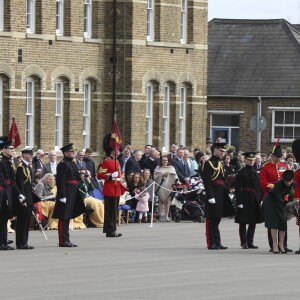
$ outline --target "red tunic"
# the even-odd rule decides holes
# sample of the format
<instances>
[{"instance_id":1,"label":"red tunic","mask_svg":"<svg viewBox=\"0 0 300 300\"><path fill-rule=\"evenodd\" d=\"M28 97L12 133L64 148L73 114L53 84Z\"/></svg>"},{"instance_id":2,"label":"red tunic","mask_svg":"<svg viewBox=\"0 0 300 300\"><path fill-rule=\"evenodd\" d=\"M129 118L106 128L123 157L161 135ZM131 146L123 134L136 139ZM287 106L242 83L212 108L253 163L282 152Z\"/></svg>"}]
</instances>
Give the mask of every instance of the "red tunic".
<instances>
[{"instance_id":1,"label":"red tunic","mask_svg":"<svg viewBox=\"0 0 300 300\"><path fill-rule=\"evenodd\" d=\"M294 174L294 182L296 183L295 190L294 199L297 200L295 199L300 199L300 169L297 169ZM300 226L300 213L299 213L296 224L299 226Z\"/></svg>"},{"instance_id":2,"label":"red tunic","mask_svg":"<svg viewBox=\"0 0 300 300\"><path fill-rule=\"evenodd\" d=\"M114 160L113 158L109 157L103 161L101 165L98 173L97 176L98 179L104 179L104 183L103 190L102 192L104 196L114 196L118 197L121 196L121 182L120 184L121 176L121 169L118 160ZM118 176L115 180L111 180L111 175L116 171L118 171Z\"/></svg>"},{"instance_id":3,"label":"red tunic","mask_svg":"<svg viewBox=\"0 0 300 300\"><path fill-rule=\"evenodd\" d=\"M272 188L276 181L281 180L282 178L282 173L289 168L288 167L285 163L280 162L276 164L275 164L271 161L262 166L262 167L260 171L260 185L264 193L263 198L265 198L267 194Z\"/></svg>"}]
</instances>

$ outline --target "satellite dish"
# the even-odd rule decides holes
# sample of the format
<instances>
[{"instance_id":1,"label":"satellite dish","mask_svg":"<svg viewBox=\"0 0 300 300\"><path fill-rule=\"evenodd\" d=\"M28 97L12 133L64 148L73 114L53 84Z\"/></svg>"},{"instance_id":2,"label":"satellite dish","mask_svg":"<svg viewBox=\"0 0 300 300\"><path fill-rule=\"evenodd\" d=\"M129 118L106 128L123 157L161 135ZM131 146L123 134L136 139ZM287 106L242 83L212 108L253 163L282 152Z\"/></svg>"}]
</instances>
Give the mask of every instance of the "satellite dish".
<instances>
[{"instance_id":1,"label":"satellite dish","mask_svg":"<svg viewBox=\"0 0 300 300\"><path fill-rule=\"evenodd\" d=\"M267 124L266 119L262 116L260 116L259 119L259 131L262 131L266 129ZM256 131L257 129L257 117L256 115L254 116L250 119L250 128L252 131Z\"/></svg>"}]
</instances>

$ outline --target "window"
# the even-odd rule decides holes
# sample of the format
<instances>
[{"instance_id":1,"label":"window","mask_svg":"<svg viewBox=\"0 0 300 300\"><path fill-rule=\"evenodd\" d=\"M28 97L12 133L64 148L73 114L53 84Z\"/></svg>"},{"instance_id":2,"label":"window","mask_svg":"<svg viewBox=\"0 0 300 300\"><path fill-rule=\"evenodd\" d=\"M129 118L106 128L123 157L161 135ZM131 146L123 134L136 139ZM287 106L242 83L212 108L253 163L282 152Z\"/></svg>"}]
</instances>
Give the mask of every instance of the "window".
<instances>
[{"instance_id":1,"label":"window","mask_svg":"<svg viewBox=\"0 0 300 300\"><path fill-rule=\"evenodd\" d=\"M34 108L35 96L34 80L30 79L29 78L26 82L26 121L25 136L26 134L25 140L26 146L30 147L34 147Z\"/></svg>"},{"instance_id":2,"label":"window","mask_svg":"<svg viewBox=\"0 0 300 300\"><path fill-rule=\"evenodd\" d=\"M4 0L0 0L0 31L3 31L4 29Z\"/></svg>"},{"instance_id":3,"label":"window","mask_svg":"<svg viewBox=\"0 0 300 300\"><path fill-rule=\"evenodd\" d=\"M35 0L27 0L27 33L35 33Z\"/></svg>"},{"instance_id":4,"label":"window","mask_svg":"<svg viewBox=\"0 0 300 300\"><path fill-rule=\"evenodd\" d=\"M85 0L84 3L84 37L89 38L91 38L92 34L92 0Z\"/></svg>"},{"instance_id":5,"label":"window","mask_svg":"<svg viewBox=\"0 0 300 300\"><path fill-rule=\"evenodd\" d=\"M4 134L3 133L3 101L4 103L3 98L4 98L3 95L3 80L1 76L0 79L0 135Z\"/></svg>"},{"instance_id":6,"label":"window","mask_svg":"<svg viewBox=\"0 0 300 300\"><path fill-rule=\"evenodd\" d=\"M180 94L179 113L179 141L180 145L185 145L185 131L186 113L186 98L187 88L185 87L180 87Z\"/></svg>"},{"instance_id":7,"label":"window","mask_svg":"<svg viewBox=\"0 0 300 300\"><path fill-rule=\"evenodd\" d=\"M181 43L187 43L187 0L182 0L181 7Z\"/></svg>"},{"instance_id":8,"label":"window","mask_svg":"<svg viewBox=\"0 0 300 300\"><path fill-rule=\"evenodd\" d=\"M154 1L156 0L147 0L147 40L149 41L153 41L154 39L154 21L155 17L154 12Z\"/></svg>"},{"instance_id":9,"label":"window","mask_svg":"<svg viewBox=\"0 0 300 300\"><path fill-rule=\"evenodd\" d=\"M169 150L169 130L170 124L169 117L169 113L170 93L170 87L167 83L164 87L163 92L164 90L163 99L163 129L162 133L163 137L163 142L162 151L164 152L168 152Z\"/></svg>"},{"instance_id":10,"label":"window","mask_svg":"<svg viewBox=\"0 0 300 300\"><path fill-rule=\"evenodd\" d=\"M55 85L56 93L56 101L55 120L55 150L59 150L62 146L63 140L63 110L64 90L64 85L62 80L57 80Z\"/></svg>"},{"instance_id":11,"label":"window","mask_svg":"<svg viewBox=\"0 0 300 300\"><path fill-rule=\"evenodd\" d=\"M85 81L83 85L84 99L83 119L83 148L85 149L89 147L90 147L90 124L91 104L91 84L89 81Z\"/></svg>"},{"instance_id":12,"label":"window","mask_svg":"<svg viewBox=\"0 0 300 300\"><path fill-rule=\"evenodd\" d=\"M153 107L152 109L153 103L153 85L152 83L148 83L146 87L146 144L152 144L152 137L153 119L153 111L152 113Z\"/></svg>"},{"instance_id":13,"label":"window","mask_svg":"<svg viewBox=\"0 0 300 300\"><path fill-rule=\"evenodd\" d=\"M63 35L64 33L64 4L63 0L56 0L56 34L59 35Z\"/></svg>"},{"instance_id":14,"label":"window","mask_svg":"<svg viewBox=\"0 0 300 300\"><path fill-rule=\"evenodd\" d=\"M289 108L288 109L282 108L275 108L272 112L272 142L276 142L279 137L283 141L287 142L291 142L295 139L300 138L300 108L294 108Z\"/></svg>"}]
</instances>

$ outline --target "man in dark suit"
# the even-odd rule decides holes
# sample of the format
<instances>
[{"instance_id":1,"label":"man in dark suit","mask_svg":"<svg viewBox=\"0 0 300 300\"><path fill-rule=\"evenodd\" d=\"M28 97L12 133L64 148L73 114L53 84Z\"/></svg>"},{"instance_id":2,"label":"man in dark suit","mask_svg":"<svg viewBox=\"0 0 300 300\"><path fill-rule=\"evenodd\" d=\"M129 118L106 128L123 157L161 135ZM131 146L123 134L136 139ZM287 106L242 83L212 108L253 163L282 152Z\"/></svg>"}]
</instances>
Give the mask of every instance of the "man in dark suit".
<instances>
[{"instance_id":1,"label":"man in dark suit","mask_svg":"<svg viewBox=\"0 0 300 300\"><path fill-rule=\"evenodd\" d=\"M117 158L120 164L122 172L126 171L125 170L125 167L128 160L132 155L131 147L128 144L124 149L122 154L119 155L118 158Z\"/></svg>"},{"instance_id":2,"label":"man in dark suit","mask_svg":"<svg viewBox=\"0 0 300 300\"><path fill-rule=\"evenodd\" d=\"M169 164L171 164L171 162L175 157L176 159L176 155L178 148L178 146L176 144L172 144L171 147L170 152L167 156L169 161Z\"/></svg>"},{"instance_id":3,"label":"man in dark suit","mask_svg":"<svg viewBox=\"0 0 300 300\"><path fill-rule=\"evenodd\" d=\"M145 159L149 157L151 148L152 148L152 145L146 145L145 147L144 154L142 156L140 161L139 162L139 163L142 168L142 165Z\"/></svg>"},{"instance_id":4,"label":"man in dark suit","mask_svg":"<svg viewBox=\"0 0 300 300\"><path fill-rule=\"evenodd\" d=\"M57 161L56 163L57 156L55 151L50 151L48 155L49 161L48 163L43 166L42 175L43 176L48 173L50 173L54 175L56 175Z\"/></svg>"},{"instance_id":5,"label":"man in dark suit","mask_svg":"<svg viewBox=\"0 0 300 300\"><path fill-rule=\"evenodd\" d=\"M76 157L76 165L78 169L79 170L83 169L86 170L86 163L84 161L84 157L85 155L83 151L78 151Z\"/></svg>"},{"instance_id":6,"label":"man in dark suit","mask_svg":"<svg viewBox=\"0 0 300 300\"><path fill-rule=\"evenodd\" d=\"M95 162L92 157L93 151L91 148L86 148L85 153L85 155L84 160L83 160L86 165L86 171L87 169L90 173L92 183L94 184L96 188L99 188L99 184L96 178L96 171Z\"/></svg>"},{"instance_id":7,"label":"man in dark suit","mask_svg":"<svg viewBox=\"0 0 300 300\"><path fill-rule=\"evenodd\" d=\"M185 159L184 161L184 149L180 148L177 151L176 159L175 157L171 162L175 169L178 177L182 184L183 183L189 182L190 179L189 174L189 168L187 163Z\"/></svg>"},{"instance_id":8,"label":"man in dark suit","mask_svg":"<svg viewBox=\"0 0 300 300\"><path fill-rule=\"evenodd\" d=\"M32 161L33 152L31 148L25 148L21 151L22 155L22 160L17 167L16 176L16 184L21 193L21 194L25 196L25 201L21 203L18 208L17 216L16 233L16 245L17 249L27 250L34 249L34 247L28 245L29 228L30 222L32 216L33 202L33 196L32 192L33 186L33 172L30 166L30 162Z\"/></svg>"},{"instance_id":9,"label":"man in dark suit","mask_svg":"<svg viewBox=\"0 0 300 300\"><path fill-rule=\"evenodd\" d=\"M154 148L151 148L149 157L148 157L143 161L142 165L142 169L149 169L152 177L153 178L155 168L158 166L157 160L159 152Z\"/></svg>"},{"instance_id":10,"label":"man in dark suit","mask_svg":"<svg viewBox=\"0 0 300 300\"><path fill-rule=\"evenodd\" d=\"M34 175L39 172L42 172L43 166L43 164L41 160L44 156L45 155L43 150L42 149L38 149L36 152L36 153L32 160L32 165L33 173Z\"/></svg>"},{"instance_id":11,"label":"man in dark suit","mask_svg":"<svg viewBox=\"0 0 300 300\"><path fill-rule=\"evenodd\" d=\"M59 220L58 226L59 242L59 247L76 247L78 246L70 242L69 231L69 227L70 219L76 218L80 215L85 212L85 207L84 202L77 187L78 183L80 180L79 170L78 169L73 161L75 157L74 151L73 144L68 144L60 149L63 153L64 157L60 162L57 167L57 174L56 179L57 189L57 193L55 206L52 217Z\"/></svg>"},{"instance_id":12,"label":"man in dark suit","mask_svg":"<svg viewBox=\"0 0 300 300\"><path fill-rule=\"evenodd\" d=\"M142 152L140 150L136 150L133 152L133 156L129 158L126 164L125 169L125 173L126 179L127 181L127 177L130 172L141 173L141 168L139 162L140 161L142 156Z\"/></svg>"}]
</instances>

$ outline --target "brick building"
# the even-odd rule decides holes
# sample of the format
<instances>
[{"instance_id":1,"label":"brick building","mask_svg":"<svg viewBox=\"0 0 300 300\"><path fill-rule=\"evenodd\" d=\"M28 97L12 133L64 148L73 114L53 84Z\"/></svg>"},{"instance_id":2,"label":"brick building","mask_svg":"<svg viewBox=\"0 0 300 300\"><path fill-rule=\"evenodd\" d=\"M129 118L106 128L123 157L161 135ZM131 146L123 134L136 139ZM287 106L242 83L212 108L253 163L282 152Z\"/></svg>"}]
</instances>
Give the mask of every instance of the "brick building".
<instances>
[{"instance_id":1,"label":"brick building","mask_svg":"<svg viewBox=\"0 0 300 300\"><path fill-rule=\"evenodd\" d=\"M214 19L209 22L208 37L208 105L207 134L214 139L219 136L237 148L246 151L257 150L257 136L261 135L260 140L261 151L268 153L279 137L283 147L290 146L292 141L296 138L300 138L300 87L299 83L300 73L300 35L299 26L291 24L285 20L240 20ZM250 129L250 119L258 114L266 120L266 128L260 134Z\"/></svg>"},{"instance_id":2,"label":"brick building","mask_svg":"<svg viewBox=\"0 0 300 300\"><path fill-rule=\"evenodd\" d=\"M101 153L102 136L111 130L112 118L112 88L113 2L102 0L0 0L0 134L7 134L13 114L16 119L24 146L37 146L46 149L58 149L64 144L72 141L77 149L90 147ZM116 110L119 126L124 140L131 142L134 148L140 148L149 143L168 151L169 144L175 142L189 146L203 145L206 129L207 32L207 0L161 0L123 1L117 0L117 53Z\"/></svg>"}]
</instances>

